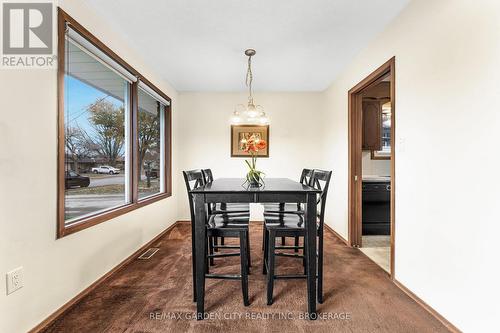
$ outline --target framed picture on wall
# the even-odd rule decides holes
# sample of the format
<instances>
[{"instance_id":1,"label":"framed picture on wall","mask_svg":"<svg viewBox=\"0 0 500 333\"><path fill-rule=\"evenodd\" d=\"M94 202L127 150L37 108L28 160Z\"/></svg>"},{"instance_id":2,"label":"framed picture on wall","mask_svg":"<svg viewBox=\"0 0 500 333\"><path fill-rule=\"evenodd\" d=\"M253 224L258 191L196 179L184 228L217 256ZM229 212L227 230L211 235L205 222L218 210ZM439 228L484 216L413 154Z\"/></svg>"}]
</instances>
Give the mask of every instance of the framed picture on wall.
<instances>
[{"instance_id":1,"label":"framed picture on wall","mask_svg":"<svg viewBox=\"0 0 500 333\"><path fill-rule=\"evenodd\" d=\"M267 147L263 150L259 151L257 157L269 157L269 125L231 125L231 157L248 157L252 154L245 152L246 142L253 134L256 139L261 139L267 141Z\"/></svg>"}]
</instances>

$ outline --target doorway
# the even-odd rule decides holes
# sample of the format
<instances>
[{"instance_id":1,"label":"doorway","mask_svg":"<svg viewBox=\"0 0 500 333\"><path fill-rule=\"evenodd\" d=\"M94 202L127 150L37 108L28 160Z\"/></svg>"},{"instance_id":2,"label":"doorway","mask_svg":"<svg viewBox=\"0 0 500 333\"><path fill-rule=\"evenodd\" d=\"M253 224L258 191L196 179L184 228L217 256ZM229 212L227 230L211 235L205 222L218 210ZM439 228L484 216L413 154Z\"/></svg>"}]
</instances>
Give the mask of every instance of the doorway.
<instances>
[{"instance_id":1,"label":"doorway","mask_svg":"<svg viewBox=\"0 0 500 333\"><path fill-rule=\"evenodd\" d=\"M393 280L395 276L395 190L395 60L394 56L351 89L348 93L349 125L349 245L360 248L374 261L387 271Z\"/></svg>"}]
</instances>

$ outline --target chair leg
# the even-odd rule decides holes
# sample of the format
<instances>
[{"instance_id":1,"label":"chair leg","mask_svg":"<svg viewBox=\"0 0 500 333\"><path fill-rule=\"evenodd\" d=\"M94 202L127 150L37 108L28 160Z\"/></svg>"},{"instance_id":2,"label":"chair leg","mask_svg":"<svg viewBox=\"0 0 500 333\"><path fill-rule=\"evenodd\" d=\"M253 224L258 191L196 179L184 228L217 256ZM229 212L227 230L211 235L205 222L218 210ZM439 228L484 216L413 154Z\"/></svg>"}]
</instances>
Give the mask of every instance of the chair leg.
<instances>
[{"instance_id":1,"label":"chair leg","mask_svg":"<svg viewBox=\"0 0 500 333\"><path fill-rule=\"evenodd\" d=\"M208 243L209 249L209 254L213 255L214 253L214 239L217 237L209 237L209 245ZM212 266L214 266L214 258L211 257L209 260L209 264Z\"/></svg>"},{"instance_id":2,"label":"chair leg","mask_svg":"<svg viewBox=\"0 0 500 333\"><path fill-rule=\"evenodd\" d=\"M265 254L266 244L266 230L265 223L263 223L263 227L262 231L263 229L262 238L262 252L263 250Z\"/></svg>"},{"instance_id":3,"label":"chair leg","mask_svg":"<svg viewBox=\"0 0 500 333\"><path fill-rule=\"evenodd\" d=\"M307 275L307 242L306 237L304 237L303 242L304 249L303 250L303 259L304 275Z\"/></svg>"},{"instance_id":4,"label":"chair leg","mask_svg":"<svg viewBox=\"0 0 500 333\"><path fill-rule=\"evenodd\" d=\"M268 263L268 244L269 234L264 225L263 246L264 244L263 263L263 267L262 272L263 274L267 274L267 270L266 266Z\"/></svg>"},{"instance_id":5,"label":"chair leg","mask_svg":"<svg viewBox=\"0 0 500 333\"><path fill-rule=\"evenodd\" d=\"M284 246L286 245L286 237L281 237L281 245Z\"/></svg>"},{"instance_id":6,"label":"chair leg","mask_svg":"<svg viewBox=\"0 0 500 333\"><path fill-rule=\"evenodd\" d=\"M275 258L275 244L276 240L275 231L271 229L268 236L268 263L267 286L267 305L272 305L273 301L274 274Z\"/></svg>"},{"instance_id":7,"label":"chair leg","mask_svg":"<svg viewBox=\"0 0 500 333\"><path fill-rule=\"evenodd\" d=\"M221 237L221 244L222 246L226 244L225 243L224 237Z\"/></svg>"},{"instance_id":8,"label":"chair leg","mask_svg":"<svg viewBox=\"0 0 500 333\"><path fill-rule=\"evenodd\" d=\"M247 255L248 251L247 247L248 231L240 231L240 251L241 273L241 277L242 289L244 307L249 305L248 292L248 260Z\"/></svg>"},{"instance_id":9,"label":"chair leg","mask_svg":"<svg viewBox=\"0 0 500 333\"><path fill-rule=\"evenodd\" d=\"M297 236L295 236L295 239L294 246L297 247L299 246L299 237ZM298 248L295 248L294 251L295 252L297 253L299 250Z\"/></svg>"},{"instance_id":10,"label":"chair leg","mask_svg":"<svg viewBox=\"0 0 500 333\"><path fill-rule=\"evenodd\" d=\"M247 242L246 243L247 254L248 266L248 274L250 274L251 260L251 252L250 241L250 237L249 232L246 238Z\"/></svg>"},{"instance_id":11,"label":"chair leg","mask_svg":"<svg viewBox=\"0 0 500 333\"><path fill-rule=\"evenodd\" d=\"M208 274L209 274L209 264L208 255L209 251L208 249L209 245L208 245L210 241L210 237L208 236L205 241L205 273Z\"/></svg>"},{"instance_id":12,"label":"chair leg","mask_svg":"<svg viewBox=\"0 0 500 333\"><path fill-rule=\"evenodd\" d=\"M196 287L196 265L195 261L193 257L195 253L195 242L194 238L195 234L194 221L192 221L191 224L191 234L192 240L191 238L192 246L192 259L191 257L192 263L192 280L193 298L193 302L196 302L197 298L196 296L197 292Z\"/></svg>"},{"instance_id":13,"label":"chair leg","mask_svg":"<svg viewBox=\"0 0 500 333\"><path fill-rule=\"evenodd\" d=\"M219 252L219 249L215 248L218 246L218 237L214 237L213 240L214 248L214 252Z\"/></svg>"},{"instance_id":14,"label":"chair leg","mask_svg":"<svg viewBox=\"0 0 500 333\"><path fill-rule=\"evenodd\" d=\"M319 231L318 250L318 272L317 293L317 298L319 303L322 304L323 302L323 231L321 230Z\"/></svg>"}]
</instances>

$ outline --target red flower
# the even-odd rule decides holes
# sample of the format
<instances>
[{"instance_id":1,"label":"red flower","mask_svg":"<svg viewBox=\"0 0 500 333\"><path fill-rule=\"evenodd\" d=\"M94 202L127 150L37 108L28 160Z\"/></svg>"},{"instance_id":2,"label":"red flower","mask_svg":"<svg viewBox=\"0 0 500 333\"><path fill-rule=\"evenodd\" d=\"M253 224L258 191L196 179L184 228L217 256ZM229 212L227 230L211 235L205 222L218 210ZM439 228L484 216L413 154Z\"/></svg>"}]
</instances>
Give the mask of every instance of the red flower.
<instances>
[{"instance_id":1,"label":"red flower","mask_svg":"<svg viewBox=\"0 0 500 333\"><path fill-rule=\"evenodd\" d=\"M258 150L262 150L266 148L267 146L267 144L265 140L260 140L255 144L257 145L255 145Z\"/></svg>"},{"instance_id":2,"label":"red flower","mask_svg":"<svg viewBox=\"0 0 500 333\"><path fill-rule=\"evenodd\" d=\"M244 150L247 153L251 153L252 155L260 150L264 150L267 146L267 142L266 141L259 138L256 138L254 134L251 137L247 139L245 143Z\"/></svg>"}]
</instances>

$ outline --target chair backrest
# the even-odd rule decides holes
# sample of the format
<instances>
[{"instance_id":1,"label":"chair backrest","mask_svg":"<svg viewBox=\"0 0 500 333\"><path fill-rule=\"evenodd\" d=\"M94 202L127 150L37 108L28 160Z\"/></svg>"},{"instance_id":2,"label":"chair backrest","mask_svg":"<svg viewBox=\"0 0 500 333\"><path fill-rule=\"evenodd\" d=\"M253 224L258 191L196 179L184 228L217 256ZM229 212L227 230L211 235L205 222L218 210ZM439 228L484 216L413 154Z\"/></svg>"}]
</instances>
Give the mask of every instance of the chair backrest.
<instances>
[{"instance_id":1,"label":"chair backrest","mask_svg":"<svg viewBox=\"0 0 500 333\"><path fill-rule=\"evenodd\" d=\"M203 176L205 181L205 184L210 183L214 180L212 171L210 170L212 169L202 169ZM211 203L207 205L208 213L210 216L216 209L216 203ZM221 204L223 209L225 209L225 204Z\"/></svg>"},{"instance_id":2,"label":"chair backrest","mask_svg":"<svg viewBox=\"0 0 500 333\"><path fill-rule=\"evenodd\" d=\"M304 168L302 171L299 182L304 185L310 185L310 180L313 173L313 170ZM286 203L282 202L280 203L279 204L279 210L282 211L285 209L285 204ZM302 205L299 201L297 204L297 211L301 211L302 209Z\"/></svg>"},{"instance_id":3,"label":"chair backrest","mask_svg":"<svg viewBox=\"0 0 500 333\"><path fill-rule=\"evenodd\" d=\"M211 169L202 169L202 172L204 177L205 183L209 183L213 181L213 175Z\"/></svg>"},{"instance_id":4,"label":"chair backrest","mask_svg":"<svg viewBox=\"0 0 500 333\"><path fill-rule=\"evenodd\" d=\"M314 169L311 177L309 185L316 189L321 190L317 203L320 205L318 214L320 221L320 229L323 230L324 218L325 210L326 206L326 202L329 186L332 174L332 171L326 171L322 170Z\"/></svg>"},{"instance_id":5,"label":"chair backrest","mask_svg":"<svg viewBox=\"0 0 500 333\"><path fill-rule=\"evenodd\" d=\"M302 171L299 182L304 185L309 185L310 183L310 181L313 171L312 169L308 169L304 168ZM299 212L302 208L302 207L301 203L297 203L297 209ZM284 208L284 204L280 204L280 210L283 210Z\"/></svg>"},{"instance_id":6,"label":"chair backrest","mask_svg":"<svg viewBox=\"0 0 500 333\"><path fill-rule=\"evenodd\" d=\"M305 185L309 185L310 183L310 179L312 175L313 171L312 169L305 169L305 167L302 171L300 179L300 183L304 184Z\"/></svg>"},{"instance_id":7,"label":"chair backrest","mask_svg":"<svg viewBox=\"0 0 500 333\"><path fill-rule=\"evenodd\" d=\"M190 207L191 222L194 223L194 201L193 197L189 191L193 190L206 184L204 176L202 170L198 169L197 170L183 171L183 175L188 193L189 208Z\"/></svg>"}]
</instances>

